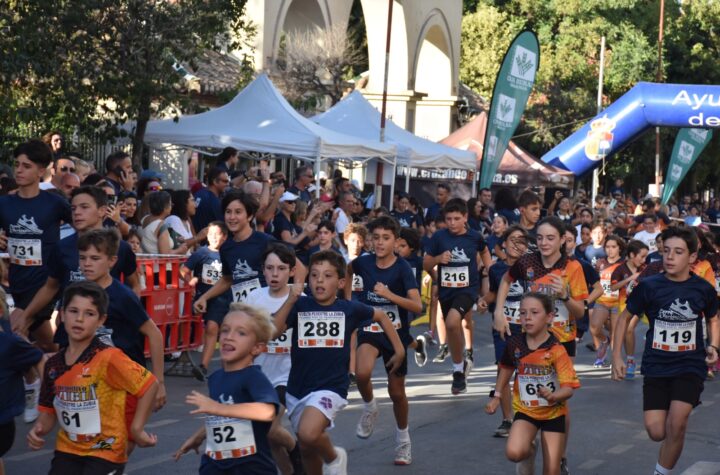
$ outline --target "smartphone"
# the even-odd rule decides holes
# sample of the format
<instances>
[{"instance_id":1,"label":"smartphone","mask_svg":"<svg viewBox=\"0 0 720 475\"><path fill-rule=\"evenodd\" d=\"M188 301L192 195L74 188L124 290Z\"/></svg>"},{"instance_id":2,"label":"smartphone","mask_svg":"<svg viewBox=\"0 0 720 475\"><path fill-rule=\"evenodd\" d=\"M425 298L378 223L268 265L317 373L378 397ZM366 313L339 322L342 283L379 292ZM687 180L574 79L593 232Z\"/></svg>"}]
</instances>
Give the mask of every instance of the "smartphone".
<instances>
[{"instance_id":1,"label":"smartphone","mask_svg":"<svg viewBox=\"0 0 720 475\"><path fill-rule=\"evenodd\" d=\"M116 206L118 201L118 196L116 195L107 195L108 203L108 205Z\"/></svg>"}]
</instances>

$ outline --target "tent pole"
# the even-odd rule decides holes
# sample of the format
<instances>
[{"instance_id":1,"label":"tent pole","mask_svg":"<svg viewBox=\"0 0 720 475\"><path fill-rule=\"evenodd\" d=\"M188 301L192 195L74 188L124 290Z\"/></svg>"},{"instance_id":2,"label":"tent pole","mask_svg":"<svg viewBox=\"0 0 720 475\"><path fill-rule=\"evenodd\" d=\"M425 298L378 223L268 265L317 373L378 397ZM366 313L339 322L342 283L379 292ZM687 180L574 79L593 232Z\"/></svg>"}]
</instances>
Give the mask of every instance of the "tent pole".
<instances>
[{"instance_id":1,"label":"tent pole","mask_svg":"<svg viewBox=\"0 0 720 475\"><path fill-rule=\"evenodd\" d=\"M393 176L391 180L390 199L390 210L391 212L394 208L393 204L394 204L395 182L395 178L397 174L397 155L394 156L393 165Z\"/></svg>"},{"instance_id":2,"label":"tent pole","mask_svg":"<svg viewBox=\"0 0 720 475\"><path fill-rule=\"evenodd\" d=\"M411 168L409 164L404 168L406 169L405 186L405 192L409 194L410 182L410 178Z\"/></svg>"},{"instance_id":3,"label":"tent pole","mask_svg":"<svg viewBox=\"0 0 720 475\"><path fill-rule=\"evenodd\" d=\"M321 153L319 150L316 158L314 167L315 171L316 185L315 195L316 199L320 200L320 192L321 194L320 185L320 177L319 177L321 161L322 159Z\"/></svg>"}]
</instances>

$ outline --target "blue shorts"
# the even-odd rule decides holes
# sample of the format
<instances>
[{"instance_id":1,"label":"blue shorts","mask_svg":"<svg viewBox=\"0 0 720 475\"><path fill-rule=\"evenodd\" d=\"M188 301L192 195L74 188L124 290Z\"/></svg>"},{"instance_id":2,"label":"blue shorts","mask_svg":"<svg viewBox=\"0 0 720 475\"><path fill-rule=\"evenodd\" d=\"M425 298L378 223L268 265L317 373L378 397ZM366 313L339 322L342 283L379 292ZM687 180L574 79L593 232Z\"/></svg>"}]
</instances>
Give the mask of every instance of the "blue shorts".
<instances>
[{"instance_id":1,"label":"blue shorts","mask_svg":"<svg viewBox=\"0 0 720 475\"><path fill-rule=\"evenodd\" d=\"M203 316L203 321L207 324L208 321L213 321L219 326L221 325L224 318L228 311L230 302L228 297L222 295L208 301L207 302L206 312Z\"/></svg>"},{"instance_id":2,"label":"blue shorts","mask_svg":"<svg viewBox=\"0 0 720 475\"><path fill-rule=\"evenodd\" d=\"M495 364L498 364L501 359L506 347L506 342L508 337L504 340L500 337L500 333L493 328L492 331L494 348L495 352ZM522 334L522 327L519 325L510 324L511 335Z\"/></svg>"}]
</instances>

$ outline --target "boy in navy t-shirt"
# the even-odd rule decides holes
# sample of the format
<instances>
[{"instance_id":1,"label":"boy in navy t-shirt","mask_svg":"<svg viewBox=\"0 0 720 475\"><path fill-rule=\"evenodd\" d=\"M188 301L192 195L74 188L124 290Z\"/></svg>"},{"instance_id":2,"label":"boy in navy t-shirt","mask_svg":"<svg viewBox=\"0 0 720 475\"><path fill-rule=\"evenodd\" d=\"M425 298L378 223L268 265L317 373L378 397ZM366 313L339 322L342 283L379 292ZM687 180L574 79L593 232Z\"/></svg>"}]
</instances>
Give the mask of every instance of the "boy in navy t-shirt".
<instances>
[{"instance_id":1,"label":"boy in navy t-shirt","mask_svg":"<svg viewBox=\"0 0 720 475\"><path fill-rule=\"evenodd\" d=\"M180 272L183 278L190 286L195 287L195 300L203 295L222 278L222 266L219 249L227 238L228 232L227 228L222 221L213 221L208 226L208 231L207 235L208 245L200 248L191 255L181 267ZM207 301L207 310L203 315L205 326L204 343L200 367L201 374L197 375L198 379L204 380L217 342L219 328L226 313L231 300L230 293L226 293Z\"/></svg>"},{"instance_id":2,"label":"boy in navy t-shirt","mask_svg":"<svg viewBox=\"0 0 720 475\"><path fill-rule=\"evenodd\" d=\"M199 473L203 475L234 473L244 473L256 475L277 475L277 470L267 437L273 419L277 413L279 406L278 397L272 385L259 366L253 364L253 360L262 353L275 328L268 312L262 309L239 303L233 303L223 321L220 331L221 358L223 367L210 375L208 379L209 397L193 390L186 398L186 403L197 406L190 414L206 414L205 425L188 439L175 454L175 461L192 449L197 451L202 442L206 442L205 452L202 456Z\"/></svg>"},{"instance_id":3,"label":"boy in navy t-shirt","mask_svg":"<svg viewBox=\"0 0 720 475\"><path fill-rule=\"evenodd\" d=\"M278 337L288 328L293 328L291 356L292 365L288 381L286 398L289 416L294 430L298 435L305 469L310 474L328 473L346 474L347 455L344 449L332 445L326 429L333 426L336 414L347 405L347 394L349 386L348 368L350 356L350 337L355 330L374 323L379 324L392 344L394 353L387 362L390 373L398 371L405 357L405 349L393 325L385 312L361 303L337 298L338 290L344 287L346 266L343 257L332 251L321 251L311 256L309 281L312 297L300 297L303 290L302 282L295 283L287 300L275 315L276 331L272 338Z\"/></svg>"},{"instance_id":4,"label":"boy in navy t-shirt","mask_svg":"<svg viewBox=\"0 0 720 475\"><path fill-rule=\"evenodd\" d=\"M708 366L717 363L720 340L720 322L717 315L718 309L717 295L713 286L690 271L692 263L697 259L698 243L696 234L689 229L671 227L662 232L664 272L641 280L628 297L626 308L619 317L613 345L613 379L621 381L625 378L626 367L622 355L623 342L628 320L634 315L646 314L649 322L641 369L644 376L643 393L643 404L645 427L651 439L663 442L654 474L669 475L681 456L688 419L692 409L699 404ZM706 324L709 345L704 345L703 320Z\"/></svg>"},{"instance_id":5,"label":"boy in navy t-shirt","mask_svg":"<svg viewBox=\"0 0 720 475\"><path fill-rule=\"evenodd\" d=\"M407 262L394 254L396 242L400 232L400 226L394 218L384 215L368 223L368 230L372 237L375 253L358 257L349 264L345 290L346 299L350 300L351 293L357 296L357 300L381 310L387 314L397 331L404 346L410 346L414 341L409 331L408 311L417 312L423 309L415 275ZM379 325L373 324L359 329L356 369L357 387L366 405L357 427L356 435L364 439L369 438L374 429L375 421L379 413L376 401L373 396L371 378L376 359L381 356L386 365L393 354L392 344ZM394 372L387 372L388 382L388 392L392 400L397 425L395 465L407 465L411 464L411 443L408 428L408 401L405 392L405 377L407 373L407 358L404 358L400 368ZM359 287L350 285L351 280L359 282Z\"/></svg>"}]
</instances>

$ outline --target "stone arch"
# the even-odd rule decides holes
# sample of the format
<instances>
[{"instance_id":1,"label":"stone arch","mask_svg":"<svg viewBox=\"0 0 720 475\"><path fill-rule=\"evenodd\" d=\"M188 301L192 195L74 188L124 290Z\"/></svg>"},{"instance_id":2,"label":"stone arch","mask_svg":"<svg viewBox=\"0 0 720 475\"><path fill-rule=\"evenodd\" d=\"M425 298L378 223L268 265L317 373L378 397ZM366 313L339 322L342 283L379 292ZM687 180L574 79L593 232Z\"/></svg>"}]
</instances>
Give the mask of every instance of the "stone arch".
<instances>
[{"instance_id":1,"label":"stone arch","mask_svg":"<svg viewBox=\"0 0 720 475\"><path fill-rule=\"evenodd\" d=\"M430 96L439 96L446 97L454 93L454 60L455 54L450 36L450 28L444 14L438 9L433 9L428 15L422 26L414 48L415 54L413 62L411 83L416 91L426 93Z\"/></svg>"},{"instance_id":2,"label":"stone arch","mask_svg":"<svg viewBox=\"0 0 720 475\"><path fill-rule=\"evenodd\" d=\"M273 30L272 45L272 58L276 58L283 32L296 31L305 31L313 29L322 30L330 26L331 23L329 9L328 0L282 0Z\"/></svg>"}]
</instances>

